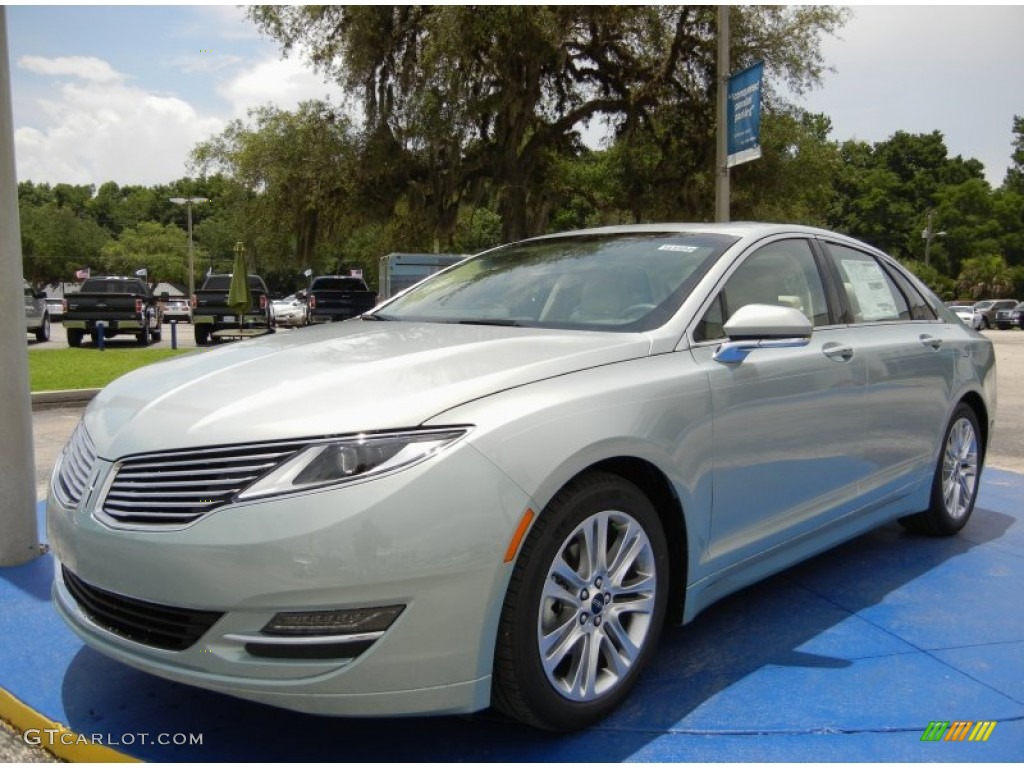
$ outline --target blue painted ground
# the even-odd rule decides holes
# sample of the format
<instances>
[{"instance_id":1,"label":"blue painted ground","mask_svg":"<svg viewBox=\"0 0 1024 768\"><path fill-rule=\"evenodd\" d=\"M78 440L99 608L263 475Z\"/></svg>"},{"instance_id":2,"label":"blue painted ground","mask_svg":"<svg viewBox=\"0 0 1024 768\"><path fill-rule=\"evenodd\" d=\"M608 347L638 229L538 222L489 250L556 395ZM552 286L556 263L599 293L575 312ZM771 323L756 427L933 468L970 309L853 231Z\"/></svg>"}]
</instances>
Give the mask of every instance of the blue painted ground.
<instances>
[{"instance_id":1,"label":"blue painted ground","mask_svg":"<svg viewBox=\"0 0 1024 768\"><path fill-rule=\"evenodd\" d=\"M687 627L666 630L653 666L623 708L599 726L567 737L540 733L487 712L471 717L351 720L300 715L170 683L116 663L83 646L58 618L50 603L52 560L47 556L20 567L0 570L0 687L47 717L85 735L100 734L122 752L151 761L425 761L440 762L791 761L892 761L1021 762L1024 750L1024 475L987 469L974 517L962 534L949 540L911 536L895 525L882 528L720 602ZM921 742L921 734L932 720L998 721L986 743ZM202 746L142 744L142 733L153 743L159 734L202 734Z\"/></svg>"}]
</instances>

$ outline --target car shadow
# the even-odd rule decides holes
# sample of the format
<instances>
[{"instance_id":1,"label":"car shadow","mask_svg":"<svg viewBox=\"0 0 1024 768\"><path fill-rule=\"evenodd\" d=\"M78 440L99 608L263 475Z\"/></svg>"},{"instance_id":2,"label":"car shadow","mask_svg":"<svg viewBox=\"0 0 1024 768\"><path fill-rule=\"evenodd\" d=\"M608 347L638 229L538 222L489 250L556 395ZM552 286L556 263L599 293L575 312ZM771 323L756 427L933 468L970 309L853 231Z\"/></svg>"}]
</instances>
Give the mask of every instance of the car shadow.
<instances>
[{"instance_id":1,"label":"car shadow","mask_svg":"<svg viewBox=\"0 0 1024 768\"><path fill-rule=\"evenodd\" d=\"M919 579L924 578L978 546L999 540L1016 521L1012 516L978 508L964 536L936 539L910 535L896 524L882 527L722 600L685 627L667 627L652 664L624 704L610 717L593 728L570 734L549 734L518 724L490 710L467 717L353 719L305 715L256 704L160 679L109 659L85 646L75 655L65 673L61 695L68 725L79 734L101 734L123 752L150 761L287 761L460 762L583 761L618 762L630 759L665 733L700 733L700 711L710 702L732 695L733 711L746 712L750 705L742 686L765 669L845 670L865 651L821 640L840 632L837 628ZM202 744L155 744L159 734L168 734L167 742L200 734ZM782 706L784 694L769 691L766 707ZM728 731L734 724L725 717L718 730Z\"/></svg>"}]
</instances>

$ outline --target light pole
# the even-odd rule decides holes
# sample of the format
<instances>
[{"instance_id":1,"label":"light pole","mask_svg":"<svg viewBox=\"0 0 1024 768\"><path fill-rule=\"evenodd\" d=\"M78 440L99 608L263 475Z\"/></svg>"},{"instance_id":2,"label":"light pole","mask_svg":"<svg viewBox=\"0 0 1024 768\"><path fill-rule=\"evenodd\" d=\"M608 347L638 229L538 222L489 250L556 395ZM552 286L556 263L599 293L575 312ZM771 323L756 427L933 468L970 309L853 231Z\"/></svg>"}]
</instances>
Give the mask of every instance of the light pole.
<instances>
[{"instance_id":1,"label":"light pole","mask_svg":"<svg viewBox=\"0 0 1024 768\"><path fill-rule=\"evenodd\" d=\"M933 228L933 223L934 211L929 209L926 228L922 232L922 238L925 239L925 265L930 266L930 247L932 240L936 237L943 237L948 234L944 231L935 232Z\"/></svg>"},{"instance_id":2,"label":"light pole","mask_svg":"<svg viewBox=\"0 0 1024 768\"><path fill-rule=\"evenodd\" d=\"M187 209L188 245L188 293L190 302L194 293L195 288L194 281L194 260L192 230L192 203L198 203L209 202L209 198L191 197L182 197L169 198L170 202L181 205L186 205Z\"/></svg>"}]
</instances>

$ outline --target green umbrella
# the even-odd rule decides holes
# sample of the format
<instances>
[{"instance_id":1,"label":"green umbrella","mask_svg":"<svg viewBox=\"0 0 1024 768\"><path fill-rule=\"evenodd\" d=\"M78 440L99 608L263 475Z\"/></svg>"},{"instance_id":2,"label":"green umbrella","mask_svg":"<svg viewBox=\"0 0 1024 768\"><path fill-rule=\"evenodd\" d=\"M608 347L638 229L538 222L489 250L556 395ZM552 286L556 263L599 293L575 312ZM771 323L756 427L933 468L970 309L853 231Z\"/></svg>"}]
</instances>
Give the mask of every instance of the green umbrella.
<instances>
[{"instance_id":1,"label":"green umbrella","mask_svg":"<svg viewBox=\"0 0 1024 768\"><path fill-rule=\"evenodd\" d=\"M236 246L232 277L229 290L227 303L239 318L239 329L244 330L245 314L251 309L252 299L248 278L248 271L244 254L244 248L240 241Z\"/></svg>"}]
</instances>

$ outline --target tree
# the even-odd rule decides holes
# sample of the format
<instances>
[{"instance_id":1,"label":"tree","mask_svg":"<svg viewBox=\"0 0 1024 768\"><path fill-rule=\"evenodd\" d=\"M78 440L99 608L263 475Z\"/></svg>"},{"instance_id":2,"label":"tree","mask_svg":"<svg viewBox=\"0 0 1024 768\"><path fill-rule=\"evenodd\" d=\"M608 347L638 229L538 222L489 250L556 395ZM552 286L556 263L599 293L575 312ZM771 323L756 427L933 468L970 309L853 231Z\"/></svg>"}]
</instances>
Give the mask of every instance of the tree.
<instances>
[{"instance_id":1,"label":"tree","mask_svg":"<svg viewBox=\"0 0 1024 768\"><path fill-rule=\"evenodd\" d=\"M1003 189L1024 195L1024 117L1015 115L1013 119L1012 133L1013 137L1012 143L1013 151L1011 158L1013 164L1007 171L1003 185Z\"/></svg>"},{"instance_id":2,"label":"tree","mask_svg":"<svg viewBox=\"0 0 1024 768\"><path fill-rule=\"evenodd\" d=\"M75 271L86 266L98 266L100 262L100 251L110 236L92 220L75 214L73 210L52 202L41 206L23 204L19 207L24 276L35 284L55 283L74 279Z\"/></svg>"},{"instance_id":3,"label":"tree","mask_svg":"<svg viewBox=\"0 0 1024 768\"><path fill-rule=\"evenodd\" d=\"M267 267L290 265L308 267L314 265L321 255L320 244L336 235L344 225L353 199L352 188L359 144L349 120L340 110L324 102L305 102L295 113L264 107L250 111L251 126L237 119L220 135L199 145L193 152L193 163L202 172L220 170L244 188L246 194L233 193L233 203L241 209L235 221L241 228L238 238L244 240L257 264Z\"/></svg>"},{"instance_id":4,"label":"tree","mask_svg":"<svg viewBox=\"0 0 1024 768\"><path fill-rule=\"evenodd\" d=\"M645 131L662 158L689 158L675 173L688 177L707 172L715 78L715 8L688 6L254 6L248 12L263 31L280 41L286 54L297 46L308 48L313 64L339 81L364 106L369 134L404 161L411 204L427 210L438 238L451 239L461 201L485 181L503 224L503 239L510 240L543 231L559 200L552 195L562 188L551 182L560 158L580 152L579 132L589 120L610 118L620 136L631 142ZM820 35L833 32L846 16L843 10L827 7L733 6L733 50L736 63L765 59L769 72L799 90L816 81L821 74Z\"/></svg>"},{"instance_id":5,"label":"tree","mask_svg":"<svg viewBox=\"0 0 1024 768\"><path fill-rule=\"evenodd\" d=\"M969 258L964 261L957 283L961 295L980 299L985 298L998 298L1010 296L1016 287L1016 273L1008 267L1001 256L993 254Z\"/></svg>"},{"instance_id":6,"label":"tree","mask_svg":"<svg viewBox=\"0 0 1024 768\"><path fill-rule=\"evenodd\" d=\"M154 222L144 222L122 231L117 240L108 242L102 249L101 254L105 269L112 274L131 275L141 268L147 268L149 280L154 283L164 281L187 285L187 235L179 228L171 224L164 225Z\"/></svg>"}]
</instances>

